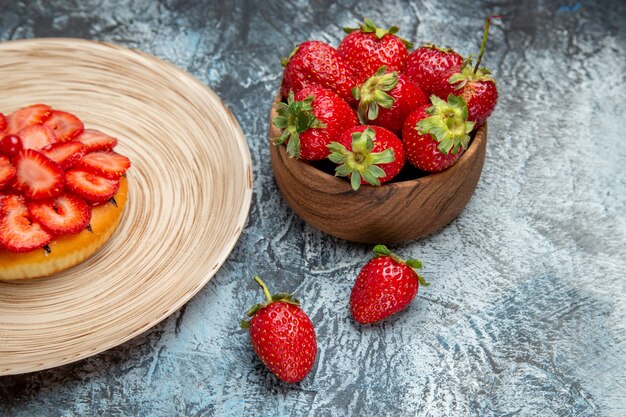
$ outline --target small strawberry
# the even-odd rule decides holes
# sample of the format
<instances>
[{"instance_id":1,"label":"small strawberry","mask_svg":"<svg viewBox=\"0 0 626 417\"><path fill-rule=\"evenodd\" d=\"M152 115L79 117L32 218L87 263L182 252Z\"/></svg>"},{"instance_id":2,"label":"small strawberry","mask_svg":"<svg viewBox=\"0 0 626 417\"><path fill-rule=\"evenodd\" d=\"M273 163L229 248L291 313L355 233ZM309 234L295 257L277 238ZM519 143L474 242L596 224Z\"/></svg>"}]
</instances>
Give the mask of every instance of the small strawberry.
<instances>
[{"instance_id":1,"label":"small strawberry","mask_svg":"<svg viewBox=\"0 0 626 417\"><path fill-rule=\"evenodd\" d=\"M84 126L80 119L72 114L63 111L53 110L49 118L45 122L44 124L52 129L57 137L57 141L61 142L73 139L82 133L84 129Z\"/></svg>"},{"instance_id":2,"label":"small strawberry","mask_svg":"<svg viewBox=\"0 0 626 417\"><path fill-rule=\"evenodd\" d=\"M399 135L405 119L411 111L428 101L422 91L408 78L396 72L387 72L386 67L382 66L360 86L353 89L353 94L358 103L358 114L361 124L372 124L381 126Z\"/></svg>"},{"instance_id":3,"label":"small strawberry","mask_svg":"<svg viewBox=\"0 0 626 417\"><path fill-rule=\"evenodd\" d=\"M399 29L396 25L387 30L377 27L372 20L366 18L363 23L359 23L359 28L343 28L347 34L338 47L337 51L340 56L352 70L356 77L358 82L361 83L374 74L381 66L385 66L389 71L400 71L405 67L408 56L408 49L412 47L411 43L395 35Z\"/></svg>"},{"instance_id":4,"label":"small strawberry","mask_svg":"<svg viewBox=\"0 0 626 417\"><path fill-rule=\"evenodd\" d=\"M5 135L0 141L0 153L1 153L10 157L15 156L19 151L23 149L23 145L20 137L16 135Z\"/></svg>"},{"instance_id":5,"label":"small strawberry","mask_svg":"<svg viewBox=\"0 0 626 417\"><path fill-rule=\"evenodd\" d=\"M82 134L76 137L76 140L84 144L85 146L85 153L102 150L112 150L118 143L117 139L103 133L97 130L93 129L85 129Z\"/></svg>"},{"instance_id":6,"label":"small strawberry","mask_svg":"<svg viewBox=\"0 0 626 417\"><path fill-rule=\"evenodd\" d=\"M52 111L52 110L49 106L42 104L36 104L18 110L12 113L7 116L7 124L6 133L11 134L15 134L26 127L43 123L48 119Z\"/></svg>"},{"instance_id":7,"label":"small strawberry","mask_svg":"<svg viewBox=\"0 0 626 417\"><path fill-rule=\"evenodd\" d=\"M108 200L113 197L119 188L119 178L115 179L110 179L88 172L76 169L69 169L65 174L67 189L91 203L100 203Z\"/></svg>"},{"instance_id":8,"label":"small strawberry","mask_svg":"<svg viewBox=\"0 0 626 417\"><path fill-rule=\"evenodd\" d=\"M298 382L305 378L313 366L316 357L317 349L316 335L312 322L299 306L299 302L287 293L280 293L271 295L267 287L260 278L255 276L254 279L262 288L266 298L264 303L257 304L247 311L246 315L252 319L241 321L241 327L249 330L250 338L254 351L261 360L277 377L285 382L292 383Z\"/></svg>"},{"instance_id":9,"label":"small strawberry","mask_svg":"<svg viewBox=\"0 0 626 417\"><path fill-rule=\"evenodd\" d=\"M405 162L405 154L402 142L397 136L387 129L377 126L366 126L353 127L343 132L337 141L327 145L331 152L329 159L340 166L335 168L336 176L350 177L352 189L358 190L361 184L379 185L389 181L399 173Z\"/></svg>"},{"instance_id":10,"label":"small strawberry","mask_svg":"<svg viewBox=\"0 0 626 417\"><path fill-rule=\"evenodd\" d=\"M4 131L6 128L7 127L6 118L4 115L5 114L0 113L0 132L4 132Z\"/></svg>"},{"instance_id":11,"label":"small strawberry","mask_svg":"<svg viewBox=\"0 0 626 417\"><path fill-rule=\"evenodd\" d=\"M303 89L296 94L290 93L287 103L280 103L277 111L278 116L273 119L273 125L283 130L281 136L275 139L274 143L278 145L287 142L287 152L292 157L308 160L321 160L327 158L330 152L327 146L330 142L336 139L344 129L358 125L358 120L354 111L341 97L331 90L317 86L311 86Z\"/></svg>"},{"instance_id":12,"label":"small strawberry","mask_svg":"<svg viewBox=\"0 0 626 417\"><path fill-rule=\"evenodd\" d=\"M16 174L16 170L7 156L0 154L0 190L9 185L12 181Z\"/></svg>"},{"instance_id":13,"label":"small strawberry","mask_svg":"<svg viewBox=\"0 0 626 417\"><path fill-rule=\"evenodd\" d=\"M75 164L77 168L82 169L107 178L112 179L118 178L126 172L130 166L130 160L125 156L119 154L113 151L96 151L87 154L79 161Z\"/></svg>"},{"instance_id":14,"label":"small strawberry","mask_svg":"<svg viewBox=\"0 0 626 417\"><path fill-rule=\"evenodd\" d=\"M63 193L55 198L48 200L38 200L27 203L27 206L33 218L47 231L51 234L57 236L75 234L80 232L87 227L91 218L91 210L87 203L81 197L67 193Z\"/></svg>"},{"instance_id":15,"label":"small strawberry","mask_svg":"<svg viewBox=\"0 0 626 417\"><path fill-rule=\"evenodd\" d=\"M396 255L383 245L377 245L374 249L376 256L365 265L360 272L351 291L350 302L350 309L353 319L362 324L374 323L390 316L406 308L412 301L416 295L420 284L425 286L430 285L414 270L422 267L421 261L411 259L405 260Z\"/></svg>"},{"instance_id":16,"label":"small strawberry","mask_svg":"<svg viewBox=\"0 0 626 417\"><path fill-rule=\"evenodd\" d=\"M13 252L28 252L45 246L51 240L52 236L41 227L32 217L26 205L24 197L18 195L13 194L0 196L0 248Z\"/></svg>"},{"instance_id":17,"label":"small strawberry","mask_svg":"<svg viewBox=\"0 0 626 417\"><path fill-rule=\"evenodd\" d=\"M428 97L434 94L441 98L446 98L449 94L453 93L454 87L448 83L449 78L456 72L464 62L463 57L452 49L442 48L432 44L425 44L415 50L409 55L404 74L416 83L426 95Z\"/></svg>"},{"instance_id":18,"label":"small strawberry","mask_svg":"<svg viewBox=\"0 0 626 417\"><path fill-rule=\"evenodd\" d=\"M425 105L418 108L408 116L403 127L402 136L406 151L406 156L410 163L419 169L430 172L435 172L443 170L455 163L469 145L470 138L469 134L473 129L475 123L467 121L467 106L461 97L450 95L447 102L434 95L431 98L432 106Z\"/></svg>"},{"instance_id":19,"label":"small strawberry","mask_svg":"<svg viewBox=\"0 0 626 417\"><path fill-rule=\"evenodd\" d=\"M62 191L64 187L64 174L59 165L41 153L31 149L24 149L14 157L12 162L16 169L16 176L14 186L17 190L21 191L29 199L44 199L53 198L59 195Z\"/></svg>"},{"instance_id":20,"label":"small strawberry","mask_svg":"<svg viewBox=\"0 0 626 417\"><path fill-rule=\"evenodd\" d=\"M82 158L85 153L84 146L81 142L74 140L54 143L43 148L40 152L55 162L58 163L61 169L65 170L71 167Z\"/></svg>"},{"instance_id":21,"label":"small strawberry","mask_svg":"<svg viewBox=\"0 0 626 417\"><path fill-rule=\"evenodd\" d=\"M281 63L285 67L283 75L282 88L283 97L287 98L291 90L296 94L305 87L316 85L333 90L351 105L355 103L351 93L351 88L355 86L357 82L349 68L331 45L318 41L305 41L295 48L287 59L283 59Z\"/></svg>"},{"instance_id":22,"label":"small strawberry","mask_svg":"<svg viewBox=\"0 0 626 417\"><path fill-rule=\"evenodd\" d=\"M56 137L52 129L47 126L39 124L26 127L20 130L17 134L20 138L22 143L23 149L30 149L39 150L53 143L56 143Z\"/></svg>"}]
</instances>

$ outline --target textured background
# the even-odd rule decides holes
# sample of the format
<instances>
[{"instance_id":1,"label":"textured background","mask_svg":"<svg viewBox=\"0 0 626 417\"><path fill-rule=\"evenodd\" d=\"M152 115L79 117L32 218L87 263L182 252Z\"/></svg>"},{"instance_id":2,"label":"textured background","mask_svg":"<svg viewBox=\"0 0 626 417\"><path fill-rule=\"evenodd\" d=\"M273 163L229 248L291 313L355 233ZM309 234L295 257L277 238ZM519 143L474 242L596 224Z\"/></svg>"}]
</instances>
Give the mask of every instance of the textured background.
<instances>
[{"instance_id":1,"label":"textured background","mask_svg":"<svg viewBox=\"0 0 626 417\"><path fill-rule=\"evenodd\" d=\"M56 36L105 40L140 49L167 60L192 73L217 91L236 115L248 139L255 167L255 190L248 224L228 261L211 282L181 310L151 330L121 346L81 362L38 373L0 379L0 415L19 416L139 415L144 416L346 416L626 416L626 148L623 136L626 126L626 4L622 1L448 1L360 0L195 2L190 0L21 2L0 0L0 40ZM475 195L461 216L438 234L394 249L425 262L424 274L433 285L422 291L408 310L377 326L358 326L348 318L347 306L352 280L370 255L369 248L332 238L304 224L283 202L272 177L266 138L270 103L280 78L279 57L288 55L295 43L312 38L338 44L343 27L366 15L385 25L399 24L403 37L453 46L463 54L477 52L485 16L503 14L505 19L493 26L485 60L499 81L501 100L490 122L490 141L483 174ZM274 289L295 291L317 327L319 351L312 373L299 385L285 385L267 372L253 353L246 333L237 329L244 310L262 297L249 278L261 274Z\"/></svg>"}]
</instances>

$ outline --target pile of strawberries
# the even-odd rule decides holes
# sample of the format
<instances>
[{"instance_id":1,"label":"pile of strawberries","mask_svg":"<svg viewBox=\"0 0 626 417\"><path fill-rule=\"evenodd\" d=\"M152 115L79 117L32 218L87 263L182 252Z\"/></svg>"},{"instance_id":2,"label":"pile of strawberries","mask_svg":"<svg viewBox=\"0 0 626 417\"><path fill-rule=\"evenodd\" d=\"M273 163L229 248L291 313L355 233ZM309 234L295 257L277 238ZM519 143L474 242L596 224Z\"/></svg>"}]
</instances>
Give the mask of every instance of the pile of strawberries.
<instances>
[{"instance_id":1,"label":"pile of strawberries","mask_svg":"<svg viewBox=\"0 0 626 417\"><path fill-rule=\"evenodd\" d=\"M0 114L0 249L16 252L27 252L44 247L54 238L78 233L89 226L92 206L106 202L118 191L120 178L130 166L128 158L111 150L118 144L116 139L96 130L85 129L82 121L72 114L52 108L43 104L36 104L16 111L6 116Z\"/></svg>"},{"instance_id":2,"label":"pile of strawberries","mask_svg":"<svg viewBox=\"0 0 626 417\"><path fill-rule=\"evenodd\" d=\"M283 60L284 70L281 90L284 101L280 103L273 124L283 132L274 140L276 144L286 144L288 155L308 161L329 160L336 164L335 175L349 178L355 191L362 184L380 185L393 179L402 171L406 160L422 172L436 172L453 165L468 147L472 133L485 122L494 110L498 97L495 81L488 70L480 66L486 43L491 17L486 22L481 48L475 66L471 56L464 58L453 50L426 43L409 53L412 44L396 35L398 28L394 26L386 30L378 27L368 18L357 29L345 28L347 33L337 49L321 41L306 41L297 46L288 58Z\"/></svg>"}]
</instances>

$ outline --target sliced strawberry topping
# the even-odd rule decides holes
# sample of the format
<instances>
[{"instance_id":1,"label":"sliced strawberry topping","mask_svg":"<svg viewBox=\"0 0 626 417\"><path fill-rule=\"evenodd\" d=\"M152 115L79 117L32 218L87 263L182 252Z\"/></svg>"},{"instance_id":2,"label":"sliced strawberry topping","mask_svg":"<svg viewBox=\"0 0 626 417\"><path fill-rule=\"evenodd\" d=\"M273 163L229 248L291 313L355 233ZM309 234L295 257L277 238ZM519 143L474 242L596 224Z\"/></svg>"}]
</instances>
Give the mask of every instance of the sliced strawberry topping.
<instances>
[{"instance_id":1,"label":"sliced strawberry topping","mask_svg":"<svg viewBox=\"0 0 626 417\"><path fill-rule=\"evenodd\" d=\"M91 218L91 209L84 199L69 193L64 193L53 199L28 202L27 206L32 216L45 230L54 235L61 235L74 234L78 233L87 227Z\"/></svg>"},{"instance_id":2,"label":"sliced strawberry topping","mask_svg":"<svg viewBox=\"0 0 626 417\"><path fill-rule=\"evenodd\" d=\"M65 172L66 177L67 187L70 191L90 202L95 203L105 202L115 195L119 187L119 178L115 179L110 179L85 171L76 169L72 169Z\"/></svg>"},{"instance_id":3,"label":"sliced strawberry topping","mask_svg":"<svg viewBox=\"0 0 626 417\"><path fill-rule=\"evenodd\" d=\"M112 150L117 144L117 139L107 135L97 130L93 129L85 129L83 133L75 139L84 144L86 148L86 152L90 152L104 150Z\"/></svg>"},{"instance_id":4,"label":"sliced strawberry topping","mask_svg":"<svg viewBox=\"0 0 626 417\"><path fill-rule=\"evenodd\" d=\"M80 119L72 114L63 111L53 110L45 125L51 128L54 132L57 138L57 141L61 142L74 139L82 133L84 129L84 126Z\"/></svg>"},{"instance_id":5,"label":"sliced strawberry topping","mask_svg":"<svg viewBox=\"0 0 626 417\"><path fill-rule=\"evenodd\" d=\"M11 163L8 157L4 155L0 155L0 189L2 189L11 183L12 179L15 177L16 171L15 167Z\"/></svg>"},{"instance_id":6,"label":"sliced strawberry topping","mask_svg":"<svg viewBox=\"0 0 626 417\"><path fill-rule=\"evenodd\" d=\"M41 225L33 221L25 203L24 197L16 195L7 195L2 198L0 205L0 247L12 252L26 252L43 247L51 240L51 235L42 228Z\"/></svg>"},{"instance_id":7,"label":"sliced strawberry topping","mask_svg":"<svg viewBox=\"0 0 626 417\"><path fill-rule=\"evenodd\" d=\"M59 165L41 153L31 149L26 149L21 151L14 157L13 162L16 169L16 180L14 184L14 188L24 193L25 196L30 199L46 199L55 197L60 194L64 186L64 174Z\"/></svg>"},{"instance_id":8,"label":"sliced strawberry topping","mask_svg":"<svg viewBox=\"0 0 626 417\"><path fill-rule=\"evenodd\" d=\"M97 151L86 154L76 165L79 168L107 178L113 179L118 178L125 173L130 166L130 160L124 156L112 151Z\"/></svg>"},{"instance_id":9,"label":"sliced strawberry topping","mask_svg":"<svg viewBox=\"0 0 626 417\"><path fill-rule=\"evenodd\" d=\"M5 114L0 113L0 132L3 132L6 128L7 124L6 121L6 117L3 115Z\"/></svg>"},{"instance_id":10,"label":"sliced strawberry topping","mask_svg":"<svg viewBox=\"0 0 626 417\"><path fill-rule=\"evenodd\" d=\"M26 127L43 123L48 119L52 111L52 110L49 106L42 104L34 104L36 105L29 106L16 111L7 116L7 133L11 134L15 134Z\"/></svg>"},{"instance_id":11,"label":"sliced strawberry topping","mask_svg":"<svg viewBox=\"0 0 626 417\"><path fill-rule=\"evenodd\" d=\"M42 125L35 125L33 126L26 127L19 131L17 135L21 138L23 149L33 149L37 150L56 142L56 137L53 131L48 126Z\"/></svg>"},{"instance_id":12,"label":"sliced strawberry topping","mask_svg":"<svg viewBox=\"0 0 626 417\"><path fill-rule=\"evenodd\" d=\"M74 140L63 142L58 142L47 146L40 151L42 153L55 162L64 170L73 166L76 162L82 158L85 152L83 144Z\"/></svg>"}]
</instances>

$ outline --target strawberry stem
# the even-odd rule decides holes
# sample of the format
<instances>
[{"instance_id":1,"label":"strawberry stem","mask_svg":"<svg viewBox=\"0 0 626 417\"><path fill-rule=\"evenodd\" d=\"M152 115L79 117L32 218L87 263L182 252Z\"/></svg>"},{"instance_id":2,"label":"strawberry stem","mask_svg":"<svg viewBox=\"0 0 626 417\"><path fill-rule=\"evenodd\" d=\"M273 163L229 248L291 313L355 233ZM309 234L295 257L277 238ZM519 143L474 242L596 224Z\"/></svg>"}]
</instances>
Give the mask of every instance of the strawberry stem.
<instances>
[{"instance_id":1,"label":"strawberry stem","mask_svg":"<svg viewBox=\"0 0 626 417\"><path fill-rule=\"evenodd\" d=\"M482 58L486 45L490 24L491 19L500 18L502 17L493 15L486 19L485 27L483 35L483 37L480 49L478 58L476 64L474 68L473 73L476 74L479 68Z\"/></svg>"},{"instance_id":2,"label":"strawberry stem","mask_svg":"<svg viewBox=\"0 0 626 417\"><path fill-rule=\"evenodd\" d=\"M264 282L258 276L254 276L253 278L261 287L265 296L267 301L270 302L272 302L272 296L268 289L268 288Z\"/></svg>"}]
</instances>

